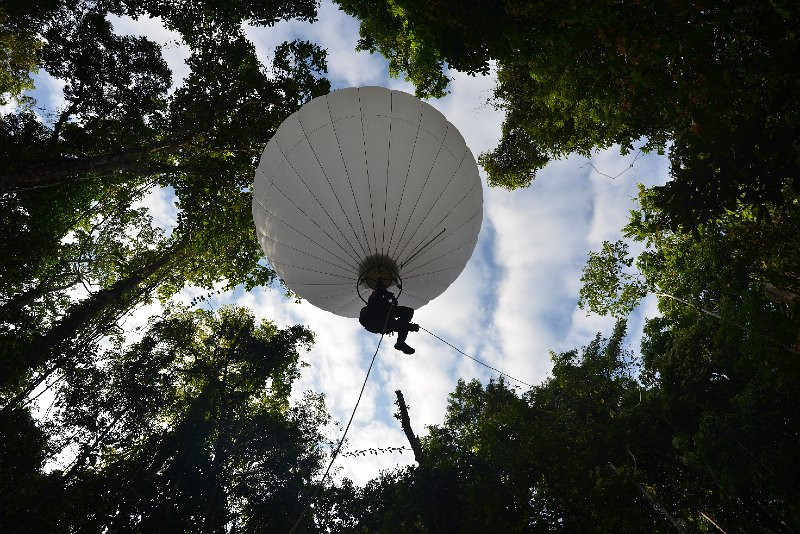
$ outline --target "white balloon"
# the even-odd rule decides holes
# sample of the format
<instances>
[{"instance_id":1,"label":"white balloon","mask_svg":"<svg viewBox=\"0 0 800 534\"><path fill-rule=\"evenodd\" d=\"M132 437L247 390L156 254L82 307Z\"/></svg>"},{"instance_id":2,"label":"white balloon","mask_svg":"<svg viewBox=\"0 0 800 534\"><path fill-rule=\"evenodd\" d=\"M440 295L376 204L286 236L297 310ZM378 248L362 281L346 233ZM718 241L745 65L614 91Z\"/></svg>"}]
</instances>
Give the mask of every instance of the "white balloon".
<instances>
[{"instance_id":1,"label":"white balloon","mask_svg":"<svg viewBox=\"0 0 800 534\"><path fill-rule=\"evenodd\" d=\"M371 289L364 277L393 274L400 304L417 309L442 293L460 274L474 250L482 221L482 188L475 159L458 130L435 108L406 93L379 87L346 88L312 100L284 121L264 151L254 179L253 216L259 241L273 268L291 290L318 307L345 317L356 317Z\"/></svg>"}]
</instances>

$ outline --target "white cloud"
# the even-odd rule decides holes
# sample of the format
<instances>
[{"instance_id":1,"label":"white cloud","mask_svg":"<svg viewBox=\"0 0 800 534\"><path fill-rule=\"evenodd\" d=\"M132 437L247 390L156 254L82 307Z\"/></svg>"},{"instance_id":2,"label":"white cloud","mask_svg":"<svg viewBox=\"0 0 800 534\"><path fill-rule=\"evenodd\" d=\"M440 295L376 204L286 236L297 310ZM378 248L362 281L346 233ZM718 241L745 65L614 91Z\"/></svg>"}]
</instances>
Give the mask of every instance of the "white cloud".
<instances>
[{"instance_id":1,"label":"white cloud","mask_svg":"<svg viewBox=\"0 0 800 534\"><path fill-rule=\"evenodd\" d=\"M585 165L588 181L593 193L593 204L591 225L586 237L584 262L590 250L595 251L601 248L603 241L615 241L624 238L621 231L627 222L631 211L636 208L637 184L641 183L647 186L662 185L668 180L668 163L666 158L657 155L635 152L622 156L616 146L596 154ZM576 306L573 311L572 324L567 340L575 346L582 344L597 332L610 333L614 320L609 317L600 317L595 314L588 314ZM654 299L648 299L628 319L628 339L632 349L638 350L645 317L654 317L657 313ZM631 253L637 255L643 248L640 244L631 242ZM575 279L575 295L580 288L580 281Z\"/></svg>"},{"instance_id":2,"label":"white cloud","mask_svg":"<svg viewBox=\"0 0 800 534\"><path fill-rule=\"evenodd\" d=\"M414 320L474 356L522 380L538 383L546 377L551 367L549 350L567 350L587 344L598 331L608 333L614 322L608 318L588 317L576 306L580 274L588 251L606 239L616 239L636 195L635 180L641 176L649 184L666 176L663 158L649 156L639 159L635 168L612 181L589 168L585 158L573 157L548 165L530 188L512 192L485 189L485 217L476 252L459 279L435 301L416 311ZM469 360L422 331L408 338L417 353L407 357L391 349L392 338L385 339L349 435L349 450L406 445L399 423L392 418L394 391L401 388L411 408L411 422L417 434L426 434L425 426L442 422L449 392L453 390L459 377L485 380L497 374ZM297 388L326 392L329 410L342 425L332 435L337 437L347 422L378 338L361 331L355 321L338 318L307 305L291 306L275 293L259 292L239 300L239 304L257 305L266 315L309 325L317 334L317 345L306 357L311 366L305 370ZM354 52L358 24L325 2L315 25L294 21L282 23L271 29L246 28L265 63L279 42L302 37L329 49L329 74L334 87L375 84L414 93L407 81L386 78L386 62L382 58ZM475 155L496 146L503 116L487 102L496 83L495 76L474 77L452 71L451 93L444 99L431 101L460 131ZM342 474L362 484L382 469L413 462L411 454L383 454L338 459ZM611 176L626 168L635 155L621 157L617 148L598 153L591 163ZM637 341L642 332L640 321L635 325Z\"/></svg>"},{"instance_id":3,"label":"white cloud","mask_svg":"<svg viewBox=\"0 0 800 534\"><path fill-rule=\"evenodd\" d=\"M281 42L297 39L310 40L327 50L328 76L334 88L370 85L385 85L386 62L382 57L364 52L355 52L358 35L358 23L335 7L330 1L323 1L319 8L317 22L313 23L296 20L282 21L270 28L244 26L245 34L256 46L258 57L265 65L269 65L275 49Z\"/></svg>"},{"instance_id":4,"label":"white cloud","mask_svg":"<svg viewBox=\"0 0 800 534\"><path fill-rule=\"evenodd\" d=\"M32 97L36 102L33 109L40 120L45 123L53 123L57 120L57 116L62 110L66 109L67 105L64 95L64 88L67 83L54 77L43 70L41 70L32 76L34 83L34 89L25 93L26 95Z\"/></svg>"},{"instance_id":5,"label":"white cloud","mask_svg":"<svg viewBox=\"0 0 800 534\"><path fill-rule=\"evenodd\" d=\"M610 332L611 319L589 316L576 307L580 275L588 250L597 249L603 240L616 240L636 194L635 181L651 184L665 181L667 174L665 158L652 155L639 159L634 169L611 181L587 166L585 158L573 157L548 165L530 188L511 192L485 188L484 223L475 253L459 279L435 301L416 311L416 321L468 353L520 379L534 383L544 380L550 369L549 350L561 351L586 345L597 331ZM410 407L411 422L417 434L425 435L425 426L442 422L448 396L459 378L488 380L495 373L465 358L425 332L411 334L408 341L418 352L409 357L392 349L394 338L385 337L348 438L349 450L408 445L398 423L394 418L394 391L401 388ZM250 293L228 292L210 299L204 306L216 307L227 302L247 307L281 327L303 323L316 333L316 346L302 358L308 364L295 386L295 401L308 389L325 393L330 412L341 425L327 430L337 440L352 410L379 337L364 332L356 321L331 315L304 302L297 305L286 300L280 290L260 288ZM262 61L267 65L278 43L297 38L308 39L328 49L329 76L335 87L375 84L414 92L406 81L387 79L385 59L354 51L359 25L326 1L319 9L319 21L313 24L298 21L280 22L274 28L245 27ZM453 82L449 96L431 103L459 128L474 154L493 148L499 138L502 115L486 103L496 82L495 76L475 77L452 71ZM412 462L412 455L408 452L339 458L340 474L362 484L384 469ZM161 44L177 37L154 19L112 18L117 33L143 35ZM175 213L169 191L155 190L142 202L150 208L158 225L174 225ZM612 176L627 168L634 155L620 156L617 149L608 149L591 158L596 168ZM642 317L656 315L654 300L646 299L631 321L629 338L634 345L641 335ZM186 73L184 59L189 53L177 45L165 55L178 80ZM142 323L157 307L139 309L126 323L126 328ZM60 89L53 86L44 91L57 107ZM199 291L187 288L177 300L188 303ZM44 77L36 79L43 86L53 83Z\"/></svg>"},{"instance_id":6,"label":"white cloud","mask_svg":"<svg viewBox=\"0 0 800 534\"><path fill-rule=\"evenodd\" d=\"M133 207L137 209L141 207L146 207L153 220L154 225L164 230L166 236L169 236L177 221L178 210L175 203L177 198L172 187L153 187L144 195L142 199L136 202Z\"/></svg>"}]
</instances>

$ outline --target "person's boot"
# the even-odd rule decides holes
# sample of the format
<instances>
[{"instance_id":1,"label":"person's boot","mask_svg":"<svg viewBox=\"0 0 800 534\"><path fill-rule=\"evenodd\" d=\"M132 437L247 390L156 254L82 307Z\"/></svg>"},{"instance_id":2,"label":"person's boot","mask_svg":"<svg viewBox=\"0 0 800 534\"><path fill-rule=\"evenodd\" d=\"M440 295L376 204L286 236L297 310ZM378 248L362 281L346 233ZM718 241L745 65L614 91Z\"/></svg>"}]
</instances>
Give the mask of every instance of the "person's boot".
<instances>
[{"instance_id":1,"label":"person's boot","mask_svg":"<svg viewBox=\"0 0 800 534\"><path fill-rule=\"evenodd\" d=\"M401 351L406 354L413 354L415 351L415 349L411 347L403 341L403 342L398 341L394 346L395 349Z\"/></svg>"},{"instance_id":2,"label":"person's boot","mask_svg":"<svg viewBox=\"0 0 800 534\"><path fill-rule=\"evenodd\" d=\"M420 327L418 324L414 323L409 323L408 326L408 330L412 332L418 332L420 328Z\"/></svg>"}]
</instances>

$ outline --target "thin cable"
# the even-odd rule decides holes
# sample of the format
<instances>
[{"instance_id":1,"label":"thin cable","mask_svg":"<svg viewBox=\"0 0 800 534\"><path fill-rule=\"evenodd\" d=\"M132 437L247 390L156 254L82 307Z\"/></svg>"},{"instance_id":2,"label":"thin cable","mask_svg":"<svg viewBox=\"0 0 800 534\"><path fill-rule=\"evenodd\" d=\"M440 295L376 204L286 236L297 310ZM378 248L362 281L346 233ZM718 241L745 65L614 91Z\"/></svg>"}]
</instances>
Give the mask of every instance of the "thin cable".
<instances>
[{"instance_id":1,"label":"thin cable","mask_svg":"<svg viewBox=\"0 0 800 534\"><path fill-rule=\"evenodd\" d=\"M308 503L296 521L289 533L292 534L296 529L314 502L320 490L328 476L332 466L342 446L355 415L361 399L372 368L375 361L385 333L389 318L394 305L392 305L387 315L382 333L361 387L359 395L343 434L326 469L325 473L317 486Z\"/></svg>"},{"instance_id":2,"label":"thin cable","mask_svg":"<svg viewBox=\"0 0 800 534\"><path fill-rule=\"evenodd\" d=\"M463 355L479 364L484 366L506 377L519 383L532 388L533 385L523 381L516 378L469 355L464 352L439 336L421 326L420 325L420 329L423 330L444 343Z\"/></svg>"},{"instance_id":3,"label":"thin cable","mask_svg":"<svg viewBox=\"0 0 800 534\"><path fill-rule=\"evenodd\" d=\"M633 160L624 170L620 172L616 175L612 176L606 173L602 172L589 160L587 163L580 167L582 169L589 166L600 175L608 178L614 180L634 168L634 165L639 158L642 154L641 148L636 155Z\"/></svg>"},{"instance_id":4,"label":"thin cable","mask_svg":"<svg viewBox=\"0 0 800 534\"><path fill-rule=\"evenodd\" d=\"M431 243L445 232L447 228L443 228L437 235L432 238L420 248L415 252L406 260L400 264L401 270L405 265L409 263L417 256L427 248Z\"/></svg>"}]
</instances>

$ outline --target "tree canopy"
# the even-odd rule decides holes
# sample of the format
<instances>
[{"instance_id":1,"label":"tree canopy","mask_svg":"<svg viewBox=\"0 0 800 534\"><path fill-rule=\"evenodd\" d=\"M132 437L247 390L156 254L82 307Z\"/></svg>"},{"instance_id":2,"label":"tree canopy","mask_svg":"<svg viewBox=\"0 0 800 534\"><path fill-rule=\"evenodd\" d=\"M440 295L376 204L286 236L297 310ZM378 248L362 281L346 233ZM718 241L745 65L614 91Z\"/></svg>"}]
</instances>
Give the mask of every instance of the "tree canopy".
<instances>
[{"instance_id":1,"label":"tree canopy","mask_svg":"<svg viewBox=\"0 0 800 534\"><path fill-rule=\"evenodd\" d=\"M797 398L792 392L798 376L797 362L783 354L766 355L744 349L730 351L730 344L719 338L717 326L687 310L649 321L640 357L624 349L625 323L620 320L609 338L598 337L581 350L552 355L554 366L550 380L521 394L502 382L461 382L451 395L443 423L428 428L418 465L385 473L362 488L346 491L341 522L347 532L485 532L490 529L514 532L687 532L734 531L744 524L749 532L791 532L800 519L796 490L799 474L794 459L799 451L796 435Z\"/></svg>"},{"instance_id":2,"label":"tree canopy","mask_svg":"<svg viewBox=\"0 0 800 534\"><path fill-rule=\"evenodd\" d=\"M309 99L329 91L324 50L306 41L289 41L275 47L269 65L261 64L241 24L271 25L284 18L314 19L315 3L199 4L191 14L170 2L114 2L72 1L11 5L2 14L3 29L36 43L20 73L7 71L17 85L2 84L3 96L18 97L35 67L64 83L65 106L44 115L25 98L0 120L0 200L4 254L0 262L0 415L4 447L3 531L154 530L218 531L229 526L285 530L322 459L320 430L327 418L321 398L313 396L291 408L287 399L298 370L297 350L311 342L311 333L300 327L282 331L269 324L256 326L251 312L242 309L207 312L176 309L153 322L141 341L132 344L119 322L127 313L157 298L164 303L189 284L208 290L273 284L274 272L263 262L250 215L252 172L264 146L282 121ZM190 51L188 76L171 89L172 75L162 56L162 46L142 37L117 36L108 15L160 16L167 26L180 32ZM177 214L172 226L152 220L146 198L164 194L174 199ZM55 398L44 420L30 415L36 398ZM53 470L52 463L63 456L73 460L62 470ZM273 499L293 504L267 511ZM270 470L285 469L282 482Z\"/></svg>"},{"instance_id":3,"label":"tree canopy","mask_svg":"<svg viewBox=\"0 0 800 534\"><path fill-rule=\"evenodd\" d=\"M670 149L673 180L659 190L659 202L681 223L694 224L726 209L734 209L742 198L748 203L783 202L786 189L800 190L798 116L800 88L796 77L800 10L791 2L744 2L712 4L632 2L531 2L525 1L464 3L455 1L381 0L361 1L339 0L340 7L361 20L359 48L387 56L392 74L404 73L422 96L443 96L448 83L447 67L473 74L486 73L496 64L498 82L494 102L506 114L499 146L480 157L491 184L512 189L528 185L547 162L574 153L590 156L592 151L617 145L626 153L639 143L644 151Z\"/></svg>"},{"instance_id":4,"label":"tree canopy","mask_svg":"<svg viewBox=\"0 0 800 534\"><path fill-rule=\"evenodd\" d=\"M413 434L414 412L399 414L418 463L383 473L364 486L319 480L329 446L324 394L291 394L314 335L304 325L281 327L240 306L211 310L177 304L174 297L190 286L207 291L279 285L256 243L251 211L253 169L281 122L308 100L329 91L326 50L301 39L276 45L265 65L242 25L271 26L283 19L316 20L314 1L12 0L0 6L0 173L0 462L0 530L12 532L288 532L311 502L299 532L663 532L794 532L800 529L798 384L800 380L800 176L797 4L789 2L724 2L708 5L674 2L471 2L401 0L337 1L361 21L359 48L385 54L391 74L408 76L423 97L446 93L448 67L477 75L497 69L496 105L506 116L498 147L480 157L492 184L512 189L527 185L548 161L611 146L669 152L672 179L663 187L643 189L620 239L588 254L578 301L588 310L617 317L616 327L579 349L552 354L552 375L526 392L499 381L459 381L442 420L419 439ZM189 47L188 76L175 81L157 42L115 33L110 16L157 17ZM26 94L38 69L63 83L65 105L47 113ZM659 314L646 320L640 350L630 348L625 322L645 298L657 299ZM121 322L132 311L158 299L165 309L136 331ZM146 205L155 194L176 203L174 221L155 221Z\"/></svg>"}]
</instances>

